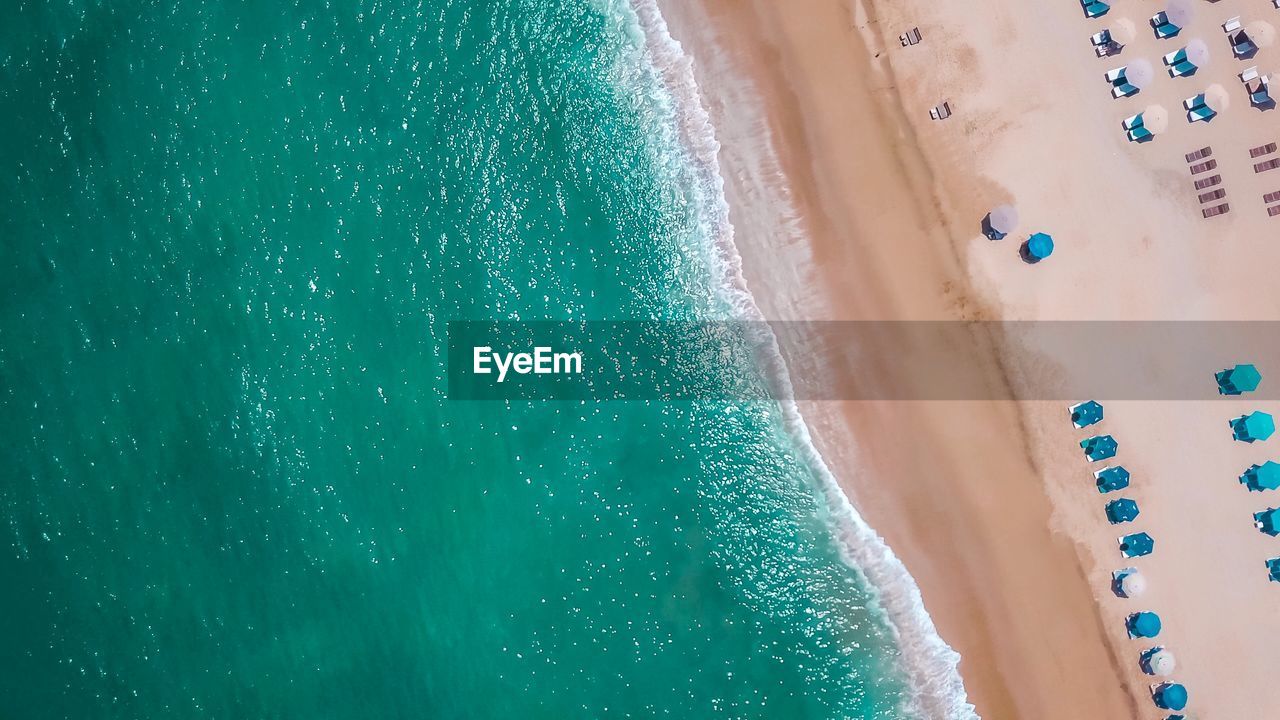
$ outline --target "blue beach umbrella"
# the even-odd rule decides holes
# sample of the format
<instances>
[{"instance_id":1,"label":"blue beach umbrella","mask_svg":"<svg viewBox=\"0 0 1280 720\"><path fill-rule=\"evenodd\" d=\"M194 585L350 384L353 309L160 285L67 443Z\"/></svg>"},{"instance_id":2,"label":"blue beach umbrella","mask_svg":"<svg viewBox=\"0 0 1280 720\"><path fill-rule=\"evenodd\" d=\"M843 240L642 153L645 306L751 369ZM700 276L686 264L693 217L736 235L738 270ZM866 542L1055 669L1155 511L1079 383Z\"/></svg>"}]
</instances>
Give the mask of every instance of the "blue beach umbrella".
<instances>
[{"instance_id":1,"label":"blue beach umbrella","mask_svg":"<svg viewBox=\"0 0 1280 720\"><path fill-rule=\"evenodd\" d=\"M1126 621L1126 628L1130 638L1154 638L1161 632L1162 624L1160 617L1154 612L1145 611L1131 614Z\"/></svg>"},{"instance_id":2,"label":"blue beach umbrella","mask_svg":"<svg viewBox=\"0 0 1280 720\"><path fill-rule=\"evenodd\" d=\"M1054 249L1054 243L1052 237L1045 233L1039 232L1030 236L1021 249L1025 261L1029 263L1036 263L1050 256Z\"/></svg>"},{"instance_id":3,"label":"blue beach umbrella","mask_svg":"<svg viewBox=\"0 0 1280 720\"><path fill-rule=\"evenodd\" d=\"M1078 428L1082 428L1090 426L1099 422L1103 419L1104 413L1103 406L1095 401L1091 400L1074 405L1069 408L1072 423Z\"/></svg>"},{"instance_id":4,"label":"blue beach umbrella","mask_svg":"<svg viewBox=\"0 0 1280 720\"><path fill-rule=\"evenodd\" d=\"M1269 580L1273 582L1280 582L1280 557L1268 559L1265 564L1268 568Z\"/></svg>"},{"instance_id":5,"label":"blue beach umbrella","mask_svg":"<svg viewBox=\"0 0 1280 720\"><path fill-rule=\"evenodd\" d=\"M1239 480L1251 491L1275 490L1280 487L1280 464L1273 461L1268 461L1261 465L1253 465L1240 476Z\"/></svg>"},{"instance_id":6,"label":"blue beach umbrella","mask_svg":"<svg viewBox=\"0 0 1280 720\"><path fill-rule=\"evenodd\" d=\"M1181 710L1185 708L1188 700L1188 692L1183 685L1176 683L1162 683L1154 688L1152 692L1153 700L1157 707L1169 710Z\"/></svg>"},{"instance_id":7,"label":"blue beach umbrella","mask_svg":"<svg viewBox=\"0 0 1280 720\"><path fill-rule=\"evenodd\" d=\"M1262 532L1269 535L1274 536L1280 535L1280 509L1272 508L1254 514L1255 526Z\"/></svg>"},{"instance_id":8,"label":"blue beach umbrella","mask_svg":"<svg viewBox=\"0 0 1280 720\"><path fill-rule=\"evenodd\" d=\"M1119 524L1133 521L1139 514L1139 506L1135 501L1127 498L1121 498L1108 503L1105 508L1105 512L1108 519L1111 524Z\"/></svg>"},{"instance_id":9,"label":"blue beach umbrella","mask_svg":"<svg viewBox=\"0 0 1280 720\"><path fill-rule=\"evenodd\" d=\"M1118 449L1118 444L1112 435L1101 435L1088 438L1079 443L1084 451L1086 457L1091 463L1115 457Z\"/></svg>"},{"instance_id":10,"label":"blue beach umbrella","mask_svg":"<svg viewBox=\"0 0 1280 720\"><path fill-rule=\"evenodd\" d=\"M1232 368L1223 370L1215 374L1218 385L1219 393L1223 395L1238 395L1256 390L1260 383L1261 376L1254 364L1239 364Z\"/></svg>"},{"instance_id":11,"label":"blue beach umbrella","mask_svg":"<svg viewBox=\"0 0 1280 720\"><path fill-rule=\"evenodd\" d=\"M1127 488L1130 482L1130 473L1123 466L1115 466L1106 468L1095 472L1096 484L1100 493L1106 493Z\"/></svg>"},{"instance_id":12,"label":"blue beach umbrella","mask_svg":"<svg viewBox=\"0 0 1280 720\"><path fill-rule=\"evenodd\" d=\"M1230 421L1234 439L1241 442L1251 443L1258 441L1265 441L1275 433L1275 423L1272 414L1260 411L1255 412L1241 416Z\"/></svg>"},{"instance_id":13,"label":"blue beach umbrella","mask_svg":"<svg viewBox=\"0 0 1280 720\"><path fill-rule=\"evenodd\" d=\"M1130 558L1148 555L1154 550L1154 540L1147 532L1141 532L1124 536L1119 539L1119 548L1124 556Z\"/></svg>"}]
</instances>

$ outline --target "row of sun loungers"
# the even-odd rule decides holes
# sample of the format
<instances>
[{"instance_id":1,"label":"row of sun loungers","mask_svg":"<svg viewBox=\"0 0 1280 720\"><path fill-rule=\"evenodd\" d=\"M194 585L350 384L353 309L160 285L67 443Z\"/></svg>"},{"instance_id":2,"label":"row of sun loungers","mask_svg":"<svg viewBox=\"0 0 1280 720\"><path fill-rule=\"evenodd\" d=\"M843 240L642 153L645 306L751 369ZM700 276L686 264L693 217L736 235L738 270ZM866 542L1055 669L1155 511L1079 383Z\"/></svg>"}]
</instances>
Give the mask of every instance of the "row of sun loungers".
<instances>
[{"instance_id":1,"label":"row of sun loungers","mask_svg":"<svg viewBox=\"0 0 1280 720\"><path fill-rule=\"evenodd\" d=\"M1207 146L1186 154L1184 158L1188 164L1195 189L1198 193L1198 202L1203 206L1208 203L1213 203L1226 197L1226 189L1221 187L1214 187L1221 184L1221 174L1215 174L1211 176L1195 179L1194 176L1209 172L1218 166L1217 160L1210 157L1213 152L1211 146ZM1230 209L1229 204L1225 202L1208 207L1202 207L1202 214L1205 219L1228 213Z\"/></svg>"}]
</instances>

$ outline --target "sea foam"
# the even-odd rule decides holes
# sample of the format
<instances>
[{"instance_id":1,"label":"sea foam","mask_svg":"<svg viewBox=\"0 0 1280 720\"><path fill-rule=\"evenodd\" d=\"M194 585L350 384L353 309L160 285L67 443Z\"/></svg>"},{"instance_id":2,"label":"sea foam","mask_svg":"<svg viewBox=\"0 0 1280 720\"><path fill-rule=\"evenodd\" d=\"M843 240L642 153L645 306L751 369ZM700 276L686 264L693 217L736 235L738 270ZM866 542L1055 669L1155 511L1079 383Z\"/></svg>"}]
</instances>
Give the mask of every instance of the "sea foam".
<instances>
[{"instance_id":1,"label":"sea foam","mask_svg":"<svg viewBox=\"0 0 1280 720\"><path fill-rule=\"evenodd\" d=\"M918 586L888 545L859 515L816 447L792 393L786 363L766 323L752 323L767 336L758 338L762 363L779 395L787 430L799 454L820 479L822 496L830 511L830 521L845 562L864 577L875 592L902 654L902 669L912 688L906 711L919 717L942 720L969 720L978 716L968 700L958 669L960 656L941 638L925 608ZM662 82L680 124L678 131L692 170L709 201L701 207L726 296L741 320L765 320L742 274L742 260L735 243L720 162L721 147L694 75L693 60L672 36L655 0L631 0L630 7L644 40L646 58ZM771 147L759 98L745 81L739 78L736 87L717 89L734 97L734 122L744 122L759 135L750 182L771 183L770 187L752 188L754 195L769 198L775 229L785 235L776 241L790 247L805 246L804 231L791 202L778 161Z\"/></svg>"}]
</instances>

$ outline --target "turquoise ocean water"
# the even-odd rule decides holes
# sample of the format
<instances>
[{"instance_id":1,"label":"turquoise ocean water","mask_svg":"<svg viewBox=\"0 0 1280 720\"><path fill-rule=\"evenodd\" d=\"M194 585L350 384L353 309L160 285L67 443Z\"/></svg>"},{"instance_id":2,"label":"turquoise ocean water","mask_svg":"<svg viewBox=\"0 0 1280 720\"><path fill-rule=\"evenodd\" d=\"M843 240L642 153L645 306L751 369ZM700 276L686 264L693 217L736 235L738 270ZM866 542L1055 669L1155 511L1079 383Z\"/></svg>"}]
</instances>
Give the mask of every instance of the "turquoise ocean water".
<instances>
[{"instance_id":1,"label":"turquoise ocean water","mask_svg":"<svg viewBox=\"0 0 1280 720\"><path fill-rule=\"evenodd\" d=\"M0 718L552 718L659 717L899 718L910 695L894 633L862 576L840 560L815 478L774 406L730 403L458 403L445 398L445 322L456 319L700 319L732 316L706 219L709 197L677 142L675 108L647 57L635 14L622 3L531 0L384 2L42 2L9 1L0 28L0 572Z\"/></svg>"}]
</instances>

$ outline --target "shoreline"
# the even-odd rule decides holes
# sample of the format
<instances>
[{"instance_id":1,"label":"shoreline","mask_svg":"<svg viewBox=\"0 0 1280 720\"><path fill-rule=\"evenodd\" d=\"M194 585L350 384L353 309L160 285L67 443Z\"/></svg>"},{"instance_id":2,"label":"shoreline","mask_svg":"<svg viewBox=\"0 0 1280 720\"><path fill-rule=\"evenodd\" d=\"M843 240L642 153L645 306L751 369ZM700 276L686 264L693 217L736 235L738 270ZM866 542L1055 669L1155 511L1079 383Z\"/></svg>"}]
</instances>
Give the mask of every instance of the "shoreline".
<instances>
[{"instance_id":1,"label":"shoreline","mask_svg":"<svg viewBox=\"0 0 1280 720\"><path fill-rule=\"evenodd\" d=\"M693 59L699 89L721 142L721 161L728 171L725 190L746 280L766 317L773 319L972 319L992 316L977 299L950 231L944 200L902 107L888 65L866 41L867 17L844 17L835 5L782 15L763 5L706 0L697 6L662 7L673 34ZM1011 453L990 439L1029 436L1019 408L1009 404L863 403L804 403L802 411L819 449L849 500L906 564L944 641L958 651L965 692L984 717L1133 717L1138 708L1117 682L1117 660L1105 639L1092 593L1072 542L1048 530L1051 509L1043 488L1018 481L1039 475L1029 439ZM778 225L751 208L763 191L746 148L762 137L777 143L779 195L795 202L806 243L778 242ZM1023 521L992 526L985 484L993 464L982 473L962 469L975 444L996 452L1003 490L1016 493ZM862 202L824 196L824 187L866 187L867 168L837 161L854 134L875 155L875 191ZM742 127L730 113L749 101L767 107L765 128ZM983 363L995 382L1001 382L998 356L985 339L975 339L970 360ZM860 240L882 236L901 222L913 236L892 247ZM727 92L724 73L741 73L760 99ZM930 427L922 442L905 444L887 428ZM857 129L822 127L823 120L856 118L860 100L865 122ZM814 54L838 55L819 59L850 69L843 77L814 67ZM1035 540L1011 553L1004 533ZM1078 698L1071 708L1058 707L1052 698L1062 692ZM1035 619L1049 614L1060 621L1048 634ZM883 271L902 262L912 264L912 274ZM966 423L966 438L949 437L957 421ZM936 527L926 527L914 518L923 513L935 519ZM1025 572L1028 566L1052 567L1054 572ZM803 40L828 35L806 51ZM938 466L963 477L941 478ZM814 145L836 153L818 157ZM1060 677L1065 666L1074 667L1070 678ZM952 717L931 710L926 717Z\"/></svg>"}]
</instances>

